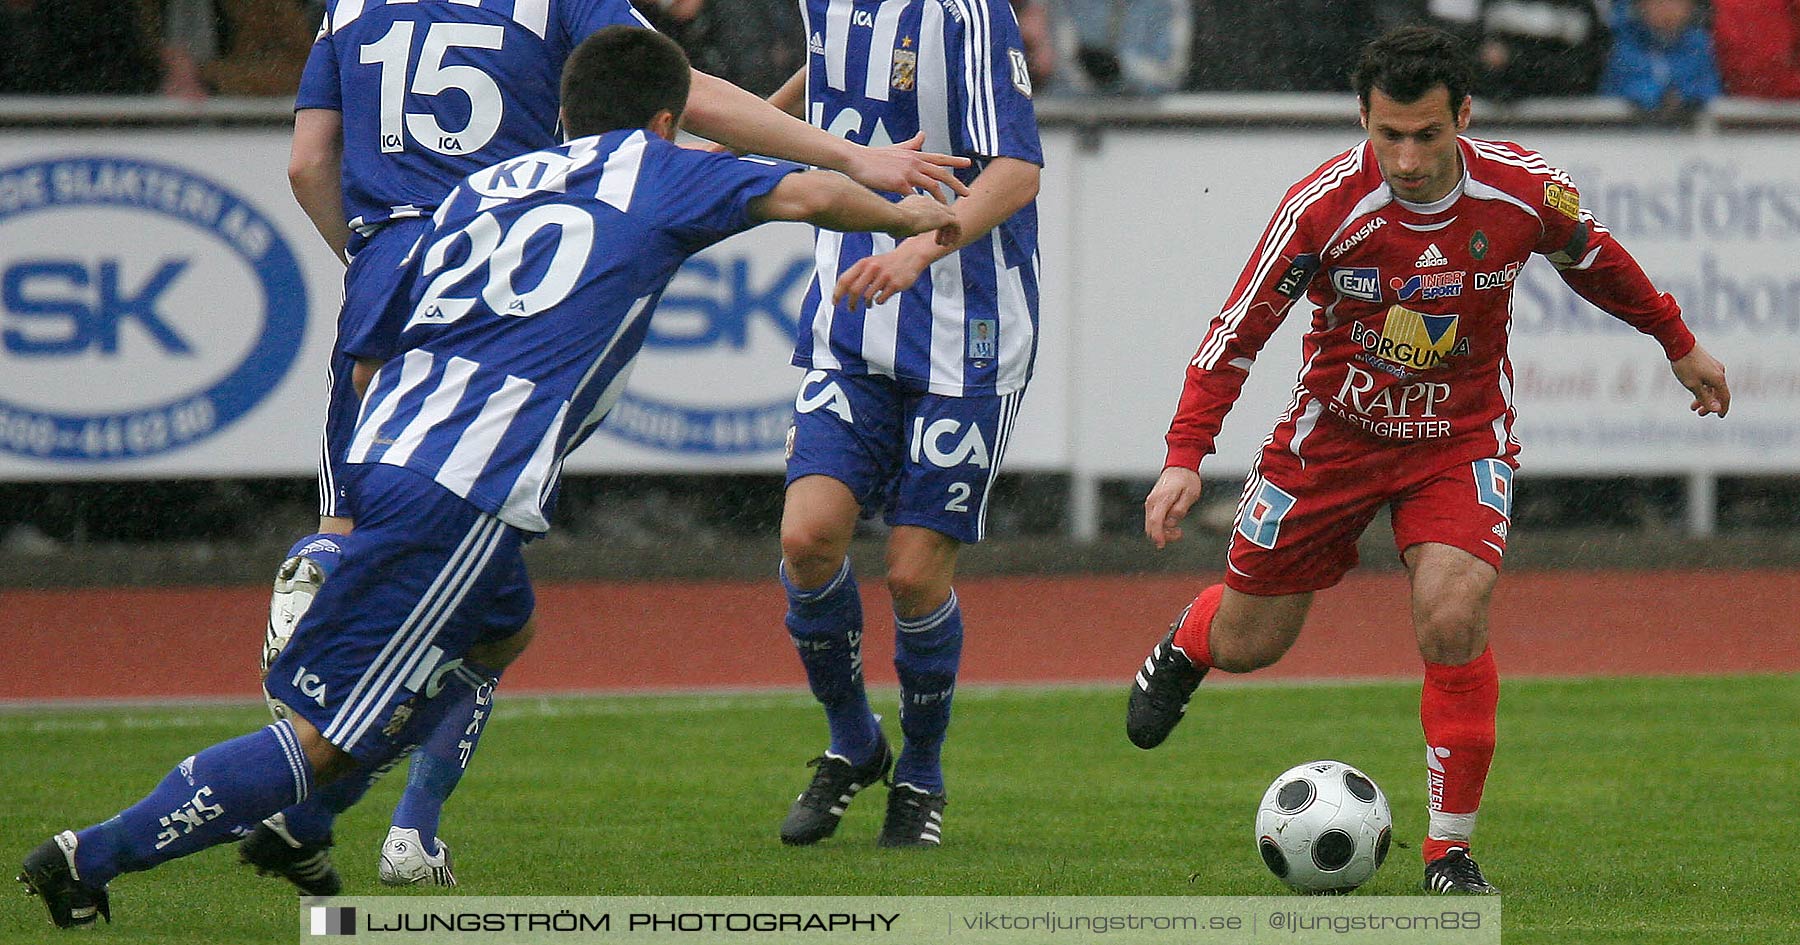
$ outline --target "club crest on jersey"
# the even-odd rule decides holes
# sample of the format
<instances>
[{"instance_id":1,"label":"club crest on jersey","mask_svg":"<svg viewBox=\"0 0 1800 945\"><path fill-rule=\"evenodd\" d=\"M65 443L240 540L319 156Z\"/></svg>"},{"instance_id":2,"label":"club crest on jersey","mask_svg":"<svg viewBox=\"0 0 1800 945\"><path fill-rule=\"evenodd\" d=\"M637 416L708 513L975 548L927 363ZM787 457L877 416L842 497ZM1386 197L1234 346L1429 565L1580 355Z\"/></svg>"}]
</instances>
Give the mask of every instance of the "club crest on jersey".
<instances>
[{"instance_id":1,"label":"club crest on jersey","mask_svg":"<svg viewBox=\"0 0 1800 945\"><path fill-rule=\"evenodd\" d=\"M1458 296L1462 294L1465 277L1464 271L1447 271L1437 273L1415 274L1403 280L1399 277L1392 278L1389 284L1401 301L1407 301L1418 295L1427 301L1441 298Z\"/></svg>"},{"instance_id":2,"label":"club crest on jersey","mask_svg":"<svg viewBox=\"0 0 1800 945\"><path fill-rule=\"evenodd\" d=\"M893 50L893 57L890 80L890 85L895 91L908 92L915 88L917 55L913 50L901 48Z\"/></svg>"},{"instance_id":3,"label":"club crest on jersey","mask_svg":"<svg viewBox=\"0 0 1800 945\"><path fill-rule=\"evenodd\" d=\"M1380 335L1360 321L1353 323L1350 337L1369 356L1418 371L1430 370L1448 357L1468 355L1470 348L1468 339L1458 337L1459 314L1429 315L1396 305L1389 308Z\"/></svg>"},{"instance_id":4,"label":"club crest on jersey","mask_svg":"<svg viewBox=\"0 0 1800 945\"><path fill-rule=\"evenodd\" d=\"M1468 248L1471 256L1477 261L1484 260L1491 246L1489 239L1484 231L1477 229L1470 237Z\"/></svg>"},{"instance_id":5,"label":"club crest on jersey","mask_svg":"<svg viewBox=\"0 0 1800 945\"><path fill-rule=\"evenodd\" d=\"M1578 193L1572 188L1553 182L1547 182L1545 186L1544 204L1573 220L1580 220L1580 202Z\"/></svg>"},{"instance_id":6,"label":"club crest on jersey","mask_svg":"<svg viewBox=\"0 0 1800 945\"><path fill-rule=\"evenodd\" d=\"M1334 287L1342 296L1371 302L1380 302L1382 298L1380 286L1380 273L1378 268L1335 268L1330 271L1330 278Z\"/></svg>"}]
</instances>

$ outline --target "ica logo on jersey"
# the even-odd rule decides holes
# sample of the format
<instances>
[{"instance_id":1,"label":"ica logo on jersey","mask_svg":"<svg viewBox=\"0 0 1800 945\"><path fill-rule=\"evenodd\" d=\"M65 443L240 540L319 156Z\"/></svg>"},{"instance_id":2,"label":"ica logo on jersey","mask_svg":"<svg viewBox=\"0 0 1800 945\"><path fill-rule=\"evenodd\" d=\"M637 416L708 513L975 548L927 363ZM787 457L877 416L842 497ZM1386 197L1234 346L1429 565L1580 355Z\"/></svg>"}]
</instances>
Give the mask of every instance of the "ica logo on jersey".
<instances>
[{"instance_id":1,"label":"ica logo on jersey","mask_svg":"<svg viewBox=\"0 0 1800 945\"><path fill-rule=\"evenodd\" d=\"M188 169L121 156L46 160L0 169L0 378L0 451L53 462L118 462L176 450L226 429L261 402L287 374L301 345L308 311L304 279L290 248L262 210L237 193Z\"/></svg>"}]
</instances>

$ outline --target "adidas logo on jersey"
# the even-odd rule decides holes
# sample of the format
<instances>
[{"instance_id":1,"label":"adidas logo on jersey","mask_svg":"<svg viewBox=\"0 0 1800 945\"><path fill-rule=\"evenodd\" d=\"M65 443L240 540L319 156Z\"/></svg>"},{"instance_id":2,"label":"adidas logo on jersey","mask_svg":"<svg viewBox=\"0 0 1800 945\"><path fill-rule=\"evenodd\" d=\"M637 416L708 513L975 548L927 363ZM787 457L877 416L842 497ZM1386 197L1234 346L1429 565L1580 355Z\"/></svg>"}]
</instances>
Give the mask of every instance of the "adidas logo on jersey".
<instances>
[{"instance_id":1,"label":"adidas logo on jersey","mask_svg":"<svg viewBox=\"0 0 1800 945\"><path fill-rule=\"evenodd\" d=\"M1415 263L1415 268L1425 269L1449 265L1448 260L1436 245L1432 242L1418 258Z\"/></svg>"}]
</instances>

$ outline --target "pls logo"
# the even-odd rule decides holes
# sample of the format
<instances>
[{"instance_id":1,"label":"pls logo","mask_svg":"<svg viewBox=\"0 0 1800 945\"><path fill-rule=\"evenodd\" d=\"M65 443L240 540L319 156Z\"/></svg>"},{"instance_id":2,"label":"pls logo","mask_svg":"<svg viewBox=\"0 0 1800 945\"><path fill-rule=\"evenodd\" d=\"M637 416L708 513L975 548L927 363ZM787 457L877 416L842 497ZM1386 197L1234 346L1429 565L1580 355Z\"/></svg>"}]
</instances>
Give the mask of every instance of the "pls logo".
<instances>
[{"instance_id":1,"label":"pls logo","mask_svg":"<svg viewBox=\"0 0 1800 945\"><path fill-rule=\"evenodd\" d=\"M244 197L188 169L122 157L78 157L0 168L0 375L0 451L50 462L122 462L174 451L222 431L259 404L286 375L301 345L308 307L304 281L295 257L272 223Z\"/></svg>"},{"instance_id":2,"label":"pls logo","mask_svg":"<svg viewBox=\"0 0 1800 945\"><path fill-rule=\"evenodd\" d=\"M1416 274L1404 279L1395 277L1390 280L1390 286L1397 294L1400 301L1408 301L1419 295L1424 300L1461 296L1466 273L1459 271L1438 273Z\"/></svg>"}]
</instances>

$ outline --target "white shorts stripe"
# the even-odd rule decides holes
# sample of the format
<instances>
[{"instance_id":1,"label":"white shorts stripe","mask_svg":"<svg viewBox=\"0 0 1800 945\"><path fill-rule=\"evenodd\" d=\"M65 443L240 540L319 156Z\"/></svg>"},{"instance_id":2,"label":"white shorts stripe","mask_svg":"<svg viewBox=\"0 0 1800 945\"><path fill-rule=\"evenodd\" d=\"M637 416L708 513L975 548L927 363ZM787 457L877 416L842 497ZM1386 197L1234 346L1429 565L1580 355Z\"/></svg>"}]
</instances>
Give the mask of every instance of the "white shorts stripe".
<instances>
[{"instance_id":1,"label":"white shorts stripe","mask_svg":"<svg viewBox=\"0 0 1800 945\"><path fill-rule=\"evenodd\" d=\"M483 532L490 530L493 519L484 515L467 533L401 627L396 630L344 700L332 722L323 733L326 740L346 750L349 746L343 739L345 733L359 721L361 715L370 711L371 688L378 686L378 679L394 660L398 651L404 648L409 632L431 607L433 603L457 577L465 560L478 545Z\"/></svg>"},{"instance_id":2,"label":"white shorts stripe","mask_svg":"<svg viewBox=\"0 0 1800 945\"><path fill-rule=\"evenodd\" d=\"M991 463L977 518L976 540L986 539L987 531L986 523L990 500L1017 415L1022 402L1024 391L1019 390L1003 395L997 432L990 458Z\"/></svg>"},{"instance_id":3,"label":"white shorts stripe","mask_svg":"<svg viewBox=\"0 0 1800 945\"><path fill-rule=\"evenodd\" d=\"M303 752L289 720L284 719L268 726L281 748L290 768L294 781L296 805L305 800L309 792L311 775L310 764Z\"/></svg>"},{"instance_id":4,"label":"white shorts stripe","mask_svg":"<svg viewBox=\"0 0 1800 945\"><path fill-rule=\"evenodd\" d=\"M493 516L484 516L470 532L477 537L471 552L453 565L457 570L443 590L418 621L410 619L399 635L405 641L375 677L375 681L364 697L364 708L358 720L344 731L345 741L338 746L350 751L380 715L380 711L402 686L443 627L454 614L492 556L504 525Z\"/></svg>"}]
</instances>

